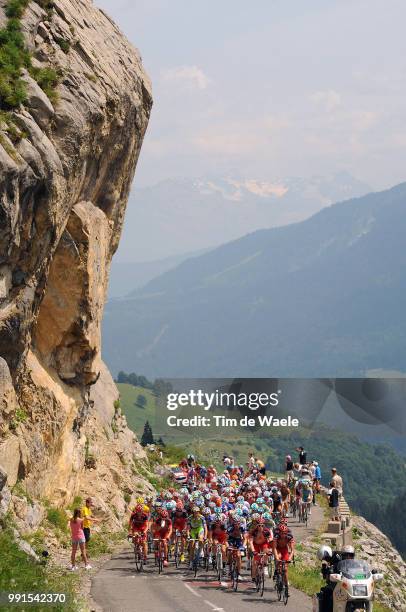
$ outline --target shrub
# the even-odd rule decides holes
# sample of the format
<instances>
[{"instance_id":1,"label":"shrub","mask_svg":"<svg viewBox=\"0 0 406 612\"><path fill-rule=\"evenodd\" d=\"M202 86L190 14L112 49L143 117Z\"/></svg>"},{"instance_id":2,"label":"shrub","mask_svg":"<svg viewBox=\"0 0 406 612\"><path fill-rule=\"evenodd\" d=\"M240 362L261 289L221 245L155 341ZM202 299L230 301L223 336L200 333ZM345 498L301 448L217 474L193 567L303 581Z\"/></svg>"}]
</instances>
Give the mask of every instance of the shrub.
<instances>
[{"instance_id":1,"label":"shrub","mask_svg":"<svg viewBox=\"0 0 406 612\"><path fill-rule=\"evenodd\" d=\"M65 533L68 531L68 516L64 510L58 508L50 507L47 512L47 518L49 522L55 527L59 529Z\"/></svg>"},{"instance_id":2,"label":"shrub","mask_svg":"<svg viewBox=\"0 0 406 612\"><path fill-rule=\"evenodd\" d=\"M6 5L5 10L6 17L20 19L22 16L28 4L29 0L9 0Z\"/></svg>"},{"instance_id":3,"label":"shrub","mask_svg":"<svg viewBox=\"0 0 406 612\"><path fill-rule=\"evenodd\" d=\"M56 42L65 54L66 54L69 52L70 48L70 42L67 40L61 37L55 37L55 40Z\"/></svg>"},{"instance_id":4,"label":"shrub","mask_svg":"<svg viewBox=\"0 0 406 612\"><path fill-rule=\"evenodd\" d=\"M26 68L53 103L58 99L55 89L59 81L59 77L56 71L51 68L33 68L31 61L31 56L26 46L21 29L21 18L30 0L8 0L5 6L5 12L7 19L6 26L0 29L0 109L9 110L16 108L27 101L27 93L26 84L22 77L22 69ZM60 44L66 49L66 40Z\"/></svg>"}]
</instances>

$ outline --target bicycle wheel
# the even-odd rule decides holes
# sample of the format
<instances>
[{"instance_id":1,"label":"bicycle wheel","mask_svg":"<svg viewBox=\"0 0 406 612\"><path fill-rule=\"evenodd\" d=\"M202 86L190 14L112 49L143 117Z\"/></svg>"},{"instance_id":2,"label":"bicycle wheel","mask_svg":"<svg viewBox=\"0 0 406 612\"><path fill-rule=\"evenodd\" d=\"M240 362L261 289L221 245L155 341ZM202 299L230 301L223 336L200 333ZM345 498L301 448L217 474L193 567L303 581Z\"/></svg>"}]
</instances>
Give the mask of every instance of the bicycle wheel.
<instances>
[{"instance_id":1,"label":"bicycle wheel","mask_svg":"<svg viewBox=\"0 0 406 612\"><path fill-rule=\"evenodd\" d=\"M174 558L176 568L179 568L180 562L180 560L179 545L178 540L175 545Z\"/></svg>"},{"instance_id":2,"label":"bicycle wheel","mask_svg":"<svg viewBox=\"0 0 406 612\"><path fill-rule=\"evenodd\" d=\"M259 593L262 598L264 593L265 577L263 567L260 575L259 578L260 583L259 588Z\"/></svg>"},{"instance_id":3,"label":"bicycle wheel","mask_svg":"<svg viewBox=\"0 0 406 612\"><path fill-rule=\"evenodd\" d=\"M195 548L195 552L193 562L194 577L196 578L199 565L200 555L200 550L199 546L196 546Z\"/></svg>"},{"instance_id":4,"label":"bicycle wheel","mask_svg":"<svg viewBox=\"0 0 406 612\"><path fill-rule=\"evenodd\" d=\"M136 570L138 573L142 571L143 567L143 556L142 552L138 546L137 549L135 552L135 562Z\"/></svg>"},{"instance_id":5,"label":"bicycle wheel","mask_svg":"<svg viewBox=\"0 0 406 612\"><path fill-rule=\"evenodd\" d=\"M283 585L281 574L280 576L278 573L276 583L276 587L278 599L278 601L281 601L282 597Z\"/></svg>"},{"instance_id":6,"label":"bicycle wheel","mask_svg":"<svg viewBox=\"0 0 406 612\"><path fill-rule=\"evenodd\" d=\"M289 592L288 585L285 585L283 593L283 601L284 605L287 605L289 596Z\"/></svg>"},{"instance_id":7,"label":"bicycle wheel","mask_svg":"<svg viewBox=\"0 0 406 612\"><path fill-rule=\"evenodd\" d=\"M268 560L267 567L267 571L269 579L272 579L273 577L273 568L272 557L269 557Z\"/></svg>"},{"instance_id":8,"label":"bicycle wheel","mask_svg":"<svg viewBox=\"0 0 406 612\"><path fill-rule=\"evenodd\" d=\"M221 582L223 569L223 562L222 551L220 550L218 550L216 556L216 566L218 578L219 582Z\"/></svg>"},{"instance_id":9,"label":"bicycle wheel","mask_svg":"<svg viewBox=\"0 0 406 612\"><path fill-rule=\"evenodd\" d=\"M232 582L232 586L234 591L236 592L238 589L239 575L237 569L235 565L233 569Z\"/></svg>"},{"instance_id":10,"label":"bicycle wheel","mask_svg":"<svg viewBox=\"0 0 406 612\"><path fill-rule=\"evenodd\" d=\"M210 555L209 554L209 547L207 544L204 549L204 567L206 572L208 572L210 563L209 562Z\"/></svg>"}]
</instances>

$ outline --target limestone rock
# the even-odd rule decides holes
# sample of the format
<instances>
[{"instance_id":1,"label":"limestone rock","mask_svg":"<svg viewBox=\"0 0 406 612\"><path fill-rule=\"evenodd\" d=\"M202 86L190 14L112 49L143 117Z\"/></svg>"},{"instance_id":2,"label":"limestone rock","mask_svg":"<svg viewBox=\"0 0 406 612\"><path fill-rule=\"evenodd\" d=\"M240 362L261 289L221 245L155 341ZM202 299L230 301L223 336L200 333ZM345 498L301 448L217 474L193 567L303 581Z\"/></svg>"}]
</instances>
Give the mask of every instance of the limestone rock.
<instances>
[{"instance_id":1,"label":"limestone rock","mask_svg":"<svg viewBox=\"0 0 406 612\"><path fill-rule=\"evenodd\" d=\"M14 534L14 539L16 546L26 554L39 563L40 559L28 542L27 542L21 538L19 532L15 529L13 530Z\"/></svg>"},{"instance_id":2,"label":"limestone rock","mask_svg":"<svg viewBox=\"0 0 406 612\"><path fill-rule=\"evenodd\" d=\"M34 118L41 128L45 129L49 124L50 119L54 116L54 109L49 99L34 79L25 71L24 76L24 80L27 85L28 104L30 111Z\"/></svg>"},{"instance_id":3,"label":"limestone rock","mask_svg":"<svg viewBox=\"0 0 406 612\"><path fill-rule=\"evenodd\" d=\"M354 541L357 556L366 560L371 566L384 574L384 581L376 583L376 594L378 602L382 603L390 609L402 609L406 600L406 563L387 537L376 527L362 517L356 516L353 519Z\"/></svg>"},{"instance_id":4,"label":"limestone rock","mask_svg":"<svg viewBox=\"0 0 406 612\"><path fill-rule=\"evenodd\" d=\"M16 517L30 530L42 519L35 500L46 497L52 505L65 506L79 493L94 496L119 526L116 507L125 511L124 492L152 487L140 478L134 485L134 459L141 460L146 456L116 407L118 392L101 358L100 330L111 259L119 243L129 191L152 106L151 87L137 50L128 42L112 21L89 0L54 0L51 17L37 2L29 2L22 21L25 39L36 67L52 67L62 76L53 103L26 72L28 102L13 113L13 120L22 132L21 141L12 143L6 133L0 141L0 467L4 482L1 491L0 507L13 507ZM21 480L33 504L18 498L10 501L10 488ZM4 23L4 12L0 6L0 23ZM85 466L94 465L92 472Z\"/></svg>"}]
</instances>

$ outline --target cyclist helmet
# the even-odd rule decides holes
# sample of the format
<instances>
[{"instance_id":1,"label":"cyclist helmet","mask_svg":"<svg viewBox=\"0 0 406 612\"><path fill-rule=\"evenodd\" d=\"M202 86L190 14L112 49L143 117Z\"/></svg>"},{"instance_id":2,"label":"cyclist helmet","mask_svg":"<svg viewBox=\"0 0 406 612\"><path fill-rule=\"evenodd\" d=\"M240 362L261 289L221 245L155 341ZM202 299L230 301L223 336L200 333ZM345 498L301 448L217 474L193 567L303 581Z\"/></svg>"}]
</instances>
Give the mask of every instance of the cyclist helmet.
<instances>
[{"instance_id":1,"label":"cyclist helmet","mask_svg":"<svg viewBox=\"0 0 406 612\"><path fill-rule=\"evenodd\" d=\"M137 504L134 509L135 514L136 513L140 513L143 512L143 505L142 507L141 503L137 503Z\"/></svg>"},{"instance_id":2,"label":"cyclist helmet","mask_svg":"<svg viewBox=\"0 0 406 612\"><path fill-rule=\"evenodd\" d=\"M282 523L281 523L279 527L279 533L285 535L287 534L289 530L286 524Z\"/></svg>"},{"instance_id":3,"label":"cyclist helmet","mask_svg":"<svg viewBox=\"0 0 406 612\"><path fill-rule=\"evenodd\" d=\"M161 518L165 519L168 518L169 515L167 510L163 509L162 508L160 514Z\"/></svg>"},{"instance_id":4,"label":"cyclist helmet","mask_svg":"<svg viewBox=\"0 0 406 612\"><path fill-rule=\"evenodd\" d=\"M287 461L291 461L291 455L287 455L286 458Z\"/></svg>"},{"instance_id":5,"label":"cyclist helmet","mask_svg":"<svg viewBox=\"0 0 406 612\"><path fill-rule=\"evenodd\" d=\"M206 506L203 510L203 514L206 515L210 515L211 513L211 509L207 507Z\"/></svg>"},{"instance_id":6,"label":"cyclist helmet","mask_svg":"<svg viewBox=\"0 0 406 612\"><path fill-rule=\"evenodd\" d=\"M196 505L192 507L192 512L195 513L200 512L200 508Z\"/></svg>"},{"instance_id":7,"label":"cyclist helmet","mask_svg":"<svg viewBox=\"0 0 406 612\"><path fill-rule=\"evenodd\" d=\"M260 517L257 522L259 526L260 525L264 525L265 523L264 517Z\"/></svg>"}]
</instances>

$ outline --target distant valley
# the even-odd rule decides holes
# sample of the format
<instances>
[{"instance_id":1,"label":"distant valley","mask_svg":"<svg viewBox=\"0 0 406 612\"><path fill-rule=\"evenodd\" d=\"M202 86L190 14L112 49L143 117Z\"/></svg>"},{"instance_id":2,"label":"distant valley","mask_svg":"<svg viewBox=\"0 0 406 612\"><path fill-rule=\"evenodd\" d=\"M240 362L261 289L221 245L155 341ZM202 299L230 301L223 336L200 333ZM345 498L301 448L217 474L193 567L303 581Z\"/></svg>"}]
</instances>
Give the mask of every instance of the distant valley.
<instances>
[{"instance_id":1,"label":"distant valley","mask_svg":"<svg viewBox=\"0 0 406 612\"><path fill-rule=\"evenodd\" d=\"M406 228L406 183L392 189L330 206L305 221L283 227L257 231L183 263L152 281L130 298L111 302L106 307L104 321L104 358L115 373L121 369L143 372L149 376L213 377L226 376L288 377L355 376L377 368L403 371L406 360L406 251L404 247Z\"/></svg>"}]
</instances>

